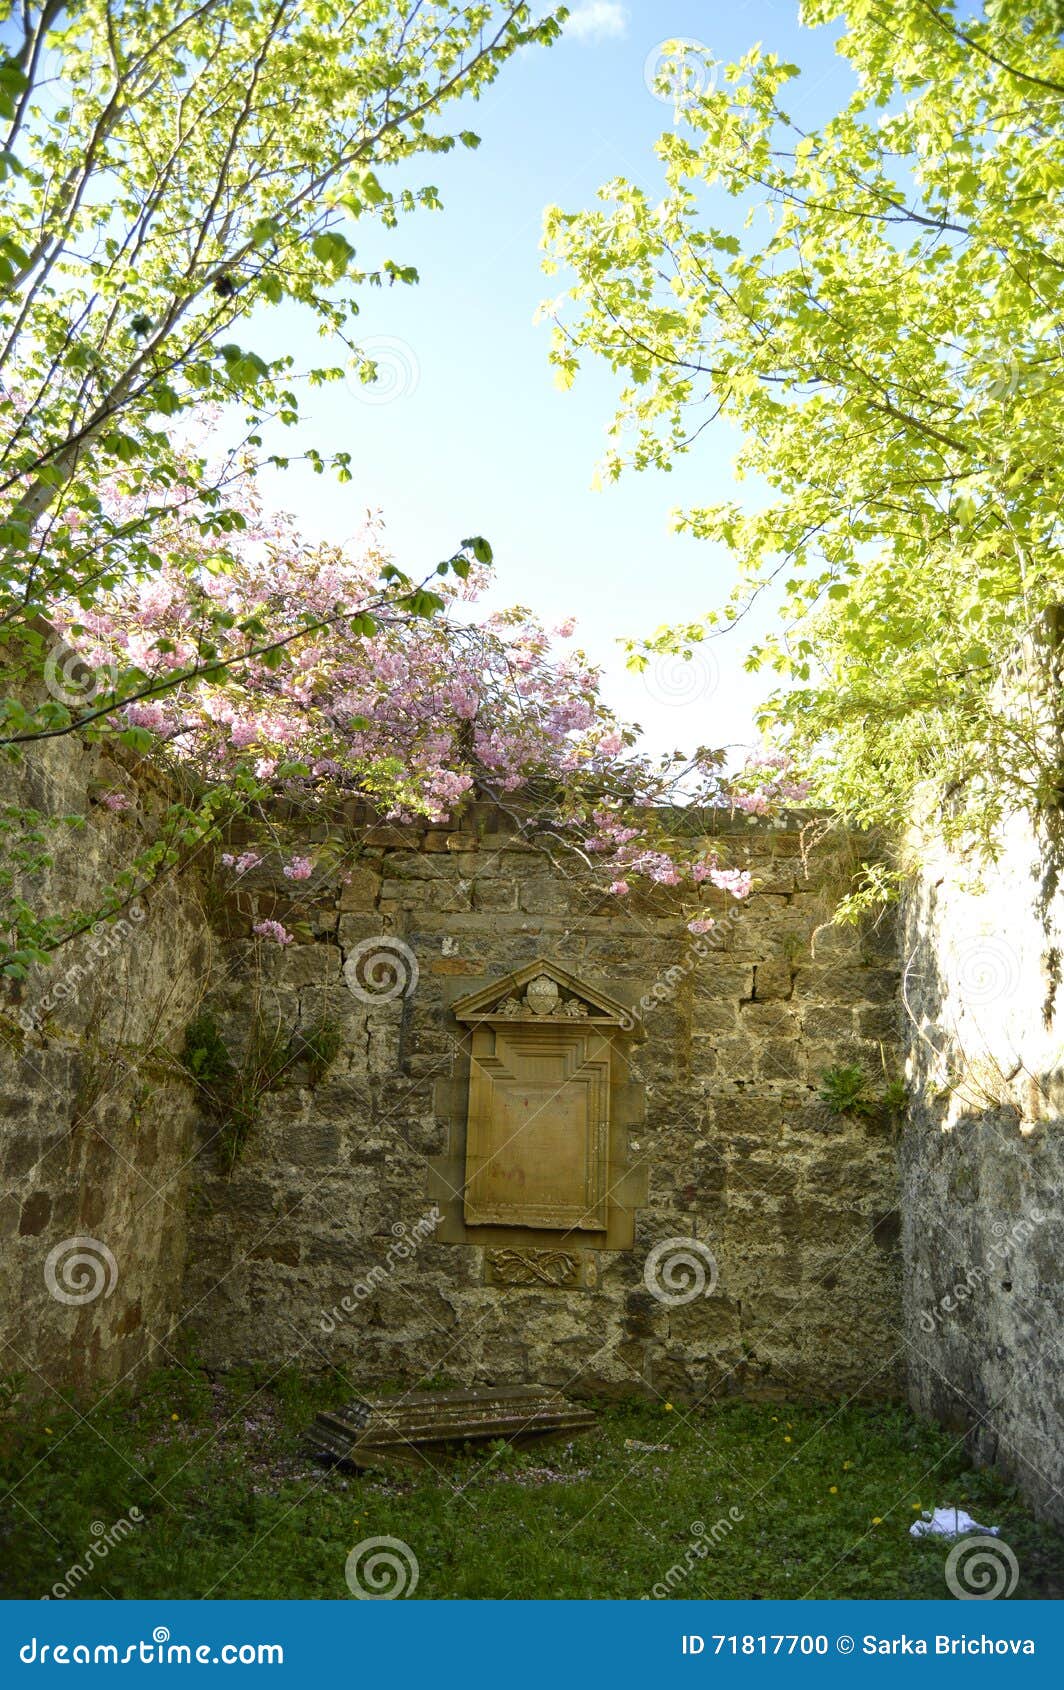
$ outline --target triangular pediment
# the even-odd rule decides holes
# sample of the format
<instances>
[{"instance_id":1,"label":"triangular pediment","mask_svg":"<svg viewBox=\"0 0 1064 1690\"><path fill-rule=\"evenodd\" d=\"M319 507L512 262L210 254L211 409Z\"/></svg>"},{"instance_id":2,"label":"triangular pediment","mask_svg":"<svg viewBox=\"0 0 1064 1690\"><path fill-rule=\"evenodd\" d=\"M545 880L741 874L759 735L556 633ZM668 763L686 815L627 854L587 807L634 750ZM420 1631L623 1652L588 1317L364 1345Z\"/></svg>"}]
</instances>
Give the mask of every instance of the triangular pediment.
<instances>
[{"instance_id":1,"label":"triangular pediment","mask_svg":"<svg viewBox=\"0 0 1064 1690\"><path fill-rule=\"evenodd\" d=\"M629 1033L637 1030L637 1019L630 1008L596 986L592 986L553 962L541 958L457 1000L451 1007L456 1018L464 1022L569 1021L615 1026Z\"/></svg>"}]
</instances>

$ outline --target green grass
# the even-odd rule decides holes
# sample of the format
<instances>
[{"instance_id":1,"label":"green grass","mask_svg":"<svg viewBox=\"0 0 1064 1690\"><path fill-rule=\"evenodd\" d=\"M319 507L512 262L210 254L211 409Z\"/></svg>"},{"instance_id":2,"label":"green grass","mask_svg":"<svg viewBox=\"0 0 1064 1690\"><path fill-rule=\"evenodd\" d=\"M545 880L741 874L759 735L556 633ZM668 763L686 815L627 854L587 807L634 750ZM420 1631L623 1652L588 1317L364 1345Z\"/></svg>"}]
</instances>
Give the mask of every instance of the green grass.
<instances>
[{"instance_id":1,"label":"green grass","mask_svg":"<svg viewBox=\"0 0 1064 1690\"><path fill-rule=\"evenodd\" d=\"M301 1453L299 1436L318 1407L350 1398L350 1388L286 1374L266 1384L243 1372L212 1383L203 1374L176 1368L155 1376L133 1396L110 1395L84 1411L14 1407L0 1432L0 1494L14 1488L0 1507L0 1591L6 1596L41 1597L98 1538L94 1521L109 1527L134 1506L146 1517L70 1594L120 1598L348 1598L344 1564L353 1546L372 1536L403 1539L420 1563L419 1598L638 1597L666 1589L677 1598L861 1597L926 1599L948 1596L942 1573L949 1545L908 1536L920 1508L960 1502L981 1522L1000 1525L1021 1566L1016 1597L1064 1594L1064 1539L1032 1519L1011 1489L989 1474L971 1471L956 1439L896 1408L727 1403L700 1413L635 1404L602 1407L600 1429L565 1445L466 1454L409 1477L359 1476L317 1467ZM671 1447L650 1452L626 1447L626 1440ZM686 1550L700 1541L709 1546L703 1558Z\"/></svg>"}]
</instances>

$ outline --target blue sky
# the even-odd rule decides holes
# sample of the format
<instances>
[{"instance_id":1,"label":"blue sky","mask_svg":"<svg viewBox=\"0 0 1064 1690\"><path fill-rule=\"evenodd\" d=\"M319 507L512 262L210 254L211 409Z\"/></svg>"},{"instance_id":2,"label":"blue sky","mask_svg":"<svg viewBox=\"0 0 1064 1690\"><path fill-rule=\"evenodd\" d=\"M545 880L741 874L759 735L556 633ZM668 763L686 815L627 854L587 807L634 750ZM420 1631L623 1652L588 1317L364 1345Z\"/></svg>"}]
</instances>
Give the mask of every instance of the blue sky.
<instances>
[{"instance_id":1,"label":"blue sky","mask_svg":"<svg viewBox=\"0 0 1064 1690\"><path fill-rule=\"evenodd\" d=\"M799 29L796 0L739 0L727 5L697 0L573 0L571 22L557 47L524 53L506 66L490 94L463 119L482 136L482 147L430 161L445 210L407 218L389 241L387 254L418 269L421 283L362 296L361 336L372 340L392 396L339 384L305 394L307 442L353 453L354 482L344 487L294 468L269 480L269 500L295 512L309 536L342 541L358 531L366 507L381 508L396 558L412 572L443 557L468 533L485 533L496 551L495 603L525 603L550 622L575 614L578 640L607 669L606 697L625 717L642 722L651 748L752 742L752 709L768 681L742 671L750 623L684 668L662 665L643 678L627 673L617 639L646 634L662 623L696 617L727 597L733 570L726 552L669 532L669 510L680 504L730 496L736 439L723 425L702 435L699 450L668 475L647 472L598 493L591 487L616 389L608 371L590 366L569 393L557 389L547 360L549 328L532 322L538 305L560 285L540 271L541 210L552 201L574 211L590 204L600 184L619 174L652 186L661 178L652 143L673 121L673 110L649 89L644 66L662 40L680 36L705 44L715 58L730 62L758 40L804 67L789 108L802 122L816 122L845 101L852 74L833 49L834 33ZM321 347L298 327L292 349L298 363L321 362Z\"/></svg>"}]
</instances>

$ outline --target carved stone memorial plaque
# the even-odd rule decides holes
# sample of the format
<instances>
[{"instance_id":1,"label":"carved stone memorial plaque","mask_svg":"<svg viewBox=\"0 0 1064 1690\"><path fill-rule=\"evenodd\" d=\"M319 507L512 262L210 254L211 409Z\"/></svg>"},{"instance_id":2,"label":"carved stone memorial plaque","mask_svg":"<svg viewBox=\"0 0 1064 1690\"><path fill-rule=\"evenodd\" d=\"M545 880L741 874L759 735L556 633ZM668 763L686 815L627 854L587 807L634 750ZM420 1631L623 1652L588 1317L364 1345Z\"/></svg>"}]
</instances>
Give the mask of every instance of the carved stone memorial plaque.
<instances>
[{"instance_id":1,"label":"carved stone memorial plaque","mask_svg":"<svg viewBox=\"0 0 1064 1690\"><path fill-rule=\"evenodd\" d=\"M608 1148L610 1047L604 1037L571 1024L518 1024L474 1031L466 1157L465 1216L468 1224L518 1225L559 1230L604 1231Z\"/></svg>"},{"instance_id":2,"label":"carved stone memorial plaque","mask_svg":"<svg viewBox=\"0 0 1064 1690\"><path fill-rule=\"evenodd\" d=\"M626 1044L641 1033L631 1012L614 997L544 960L459 998L450 1008L464 1035L461 1070L442 1092L452 1123L449 1155L437 1165L431 1195L448 1199L441 1241L488 1244L487 1282L499 1285L594 1286L598 1277L585 1270L583 1248L629 1248L635 1203L644 1200L628 1166L627 1128L641 1119L641 1094L628 1077Z\"/></svg>"}]
</instances>

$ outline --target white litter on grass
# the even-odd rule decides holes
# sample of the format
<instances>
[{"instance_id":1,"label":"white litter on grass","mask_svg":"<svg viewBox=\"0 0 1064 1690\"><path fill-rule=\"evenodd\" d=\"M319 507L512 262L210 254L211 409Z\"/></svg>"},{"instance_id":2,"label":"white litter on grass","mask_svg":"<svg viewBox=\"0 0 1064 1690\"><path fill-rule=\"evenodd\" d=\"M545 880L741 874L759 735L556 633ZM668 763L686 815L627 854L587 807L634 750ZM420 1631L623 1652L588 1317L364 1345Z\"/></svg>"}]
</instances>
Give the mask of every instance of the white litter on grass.
<instances>
[{"instance_id":1,"label":"white litter on grass","mask_svg":"<svg viewBox=\"0 0 1064 1690\"><path fill-rule=\"evenodd\" d=\"M914 1522L910 1527L910 1535L917 1537L935 1535L951 1538L960 1537L971 1533L996 1536L1001 1532L998 1526L985 1526L975 1522L965 1510L947 1506L935 1510L931 1516Z\"/></svg>"}]
</instances>

